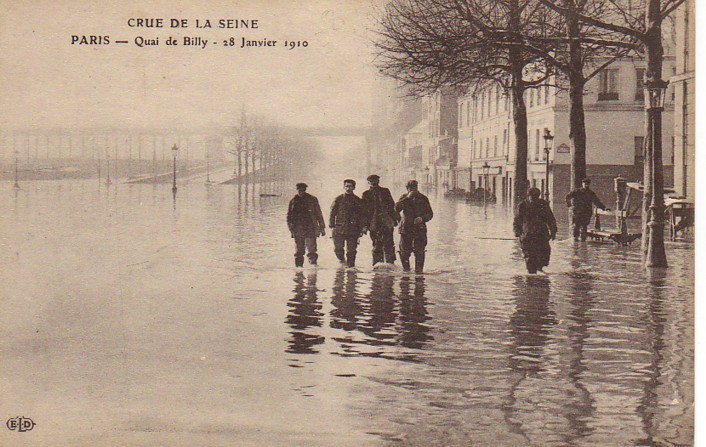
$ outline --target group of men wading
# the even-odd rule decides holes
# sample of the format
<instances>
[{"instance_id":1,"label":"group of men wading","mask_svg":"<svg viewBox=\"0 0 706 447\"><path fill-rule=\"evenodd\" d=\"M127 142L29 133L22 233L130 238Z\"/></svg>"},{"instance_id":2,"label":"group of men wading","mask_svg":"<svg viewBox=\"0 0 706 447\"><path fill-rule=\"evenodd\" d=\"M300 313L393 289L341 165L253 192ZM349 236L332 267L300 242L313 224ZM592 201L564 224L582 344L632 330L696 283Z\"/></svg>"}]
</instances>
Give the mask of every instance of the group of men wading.
<instances>
[{"instance_id":1,"label":"group of men wading","mask_svg":"<svg viewBox=\"0 0 706 447\"><path fill-rule=\"evenodd\" d=\"M356 182L350 178L343 181L345 193L336 197L331 207L329 220L334 246L334 251L339 261L350 267L355 267L359 238L369 232L373 247L373 265L383 262L393 264L396 260L394 237L394 228L398 226L400 235L399 252L403 269L407 271L411 270L410 257L414 253L416 273L423 272L427 239L426 222L432 219L433 213L428 198L418 191L418 184L416 180L410 180L406 186L407 192L395 203L390 190L379 185L380 176L372 174L367 179L370 188L362 193L362 198L354 194ZM290 201L287 216L288 226L296 245L295 266L303 267L305 251L311 265L316 265L318 259L316 237L326 235L326 226L317 198L306 192L307 187L306 183L297 183L297 195Z\"/></svg>"},{"instance_id":2,"label":"group of men wading","mask_svg":"<svg viewBox=\"0 0 706 447\"><path fill-rule=\"evenodd\" d=\"M369 232L373 247L373 265L383 262L393 264L396 259L393 232L397 225L400 235L399 252L403 269L410 272L410 256L415 255L415 272L423 273L427 240L426 223L433 218L433 212L427 197L419 192L416 179L406 183L407 192L395 203L389 189L379 186L379 175L370 175L367 180L370 187L359 197L353 193L357 183L351 179L344 180L345 193L337 196L331 207L329 225L333 232L334 251L339 261L350 267L355 266L359 238ZM529 188L526 199L519 204L513 222L514 235L519 239L528 272L535 273L549 265L551 250L549 241L555 239L557 231L556 221L548 201L541 199L539 188ZM306 192L306 183L298 183L296 187L298 192L290 202L287 215L287 223L296 246L295 266L303 267L305 252L311 265L316 265L318 259L316 238L326 234L326 226L317 198ZM608 210L591 189L589 179L583 179L581 187L570 192L566 197L566 203L570 210L574 241L586 241L588 227L594 205L601 209Z\"/></svg>"}]
</instances>

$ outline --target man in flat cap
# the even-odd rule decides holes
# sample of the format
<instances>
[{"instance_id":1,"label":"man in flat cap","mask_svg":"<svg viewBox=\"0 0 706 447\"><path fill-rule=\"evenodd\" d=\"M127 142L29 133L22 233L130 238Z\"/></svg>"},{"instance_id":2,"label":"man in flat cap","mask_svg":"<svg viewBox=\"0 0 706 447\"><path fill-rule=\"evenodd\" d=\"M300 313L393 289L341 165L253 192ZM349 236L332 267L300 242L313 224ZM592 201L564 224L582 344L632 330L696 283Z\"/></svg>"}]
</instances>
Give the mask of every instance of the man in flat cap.
<instances>
[{"instance_id":1,"label":"man in flat cap","mask_svg":"<svg viewBox=\"0 0 706 447\"><path fill-rule=\"evenodd\" d=\"M344 193L336 197L331 207L329 225L332 230L332 234L334 245L334 251L336 256L341 263L345 262L348 267L354 267L356 262L358 240L365 230L365 212L362 201L354 192L357 183L352 179L346 179L344 182Z\"/></svg>"},{"instance_id":2,"label":"man in flat cap","mask_svg":"<svg viewBox=\"0 0 706 447\"><path fill-rule=\"evenodd\" d=\"M586 241L587 233L587 228L590 222L591 217L593 213L593 205L603 210L608 209L600 200L594 191L590 189L591 180L587 178L582 180L582 186L571 191L566 197L566 203L570 210L571 221L573 232L574 241Z\"/></svg>"},{"instance_id":3,"label":"man in flat cap","mask_svg":"<svg viewBox=\"0 0 706 447\"><path fill-rule=\"evenodd\" d=\"M415 260L415 273L422 273L425 261L425 250L427 243L427 233L426 222L430 221L434 215L428 198L418 191L418 182L415 180L409 180L406 185L408 193L403 195L398 201L395 206L395 211L402 215L399 225L400 241L400 257L403 268L406 272L410 270L410 256L414 252Z\"/></svg>"},{"instance_id":4,"label":"man in flat cap","mask_svg":"<svg viewBox=\"0 0 706 447\"><path fill-rule=\"evenodd\" d=\"M296 183L297 194L291 200L288 207L287 220L288 227L292 237L295 241L296 250L294 255L296 267L303 267L305 250L310 263L316 266L318 257L316 237L321 236L325 236L325 224L321 209L316 197L306 192L308 186L304 183Z\"/></svg>"},{"instance_id":5,"label":"man in flat cap","mask_svg":"<svg viewBox=\"0 0 706 447\"><path fill-rule=\"evenodd\" d=\"M398 223L400 219L400 215L395 210L395 202L391 194L390 190L379 185L380 178L377 174L373 174L367 177L369 189L363 192L362 198L366 213L366 225L370 233L370 237L373 245L372 258L373 256L373 265L381 262L394 263L396 259L394 241L394 228Z\"/></svg>"}]
</instances>

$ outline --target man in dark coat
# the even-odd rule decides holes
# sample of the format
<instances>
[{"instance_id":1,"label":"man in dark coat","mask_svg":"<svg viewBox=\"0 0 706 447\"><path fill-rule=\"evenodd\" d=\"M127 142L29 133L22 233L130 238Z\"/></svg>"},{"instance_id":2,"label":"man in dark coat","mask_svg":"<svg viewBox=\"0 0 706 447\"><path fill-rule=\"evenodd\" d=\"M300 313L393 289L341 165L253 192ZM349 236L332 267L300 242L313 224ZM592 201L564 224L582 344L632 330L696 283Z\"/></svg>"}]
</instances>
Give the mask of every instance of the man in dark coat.
<instances>
[{"instance_id":1,"label":"man in dark coat","mask_svg":"<svg viewBox=\"0 0 706 447\"><path fill-rule=\"evenodd\" d=\"M536 188L529 188L527 199L520 203L513 224L515 236L520 238L520 242L528 272L533 274L549 264L551 252L549 241L555 239L557 230L556 221L548 202L540 198L540 190Z\"/></svg>"},{"instance_id":2,"label":"man in dark coat","mask_svg":"<svg viewBox=\"0 0 706 447\"><path fill-rule=\"evenodd\" d=\"M367 177L370 188L362 193L362 198L366 212L366 224L370 232L370 236L373 246L372 256L374 265L381 262L394 263L396 259L393 232L400 218L399 214L395 212L395 202L389 189L379 186L380 177L374 174Z\"/></svg>"},{"instance_id":3,"label":"man in dark coat","mask_svg":"<svg viewBox=\"0 0 706 447\"><path fill-rule=\"evenodd\" d=\"M406 186L408 193L403 195L395 205L395 211L401 214L401 219L399 224L400 242L400 256L403 268L406 272L410 270L410 263L409 259L412 253L414 253L415 259L415 273L423 273L425 258L425 250L427 243L427 233L426 222L430 221L433 217L433 212L427 197L422 194L418 191L418 182L415 180L410 180Z\"/></svg>"},{"instance_id":4,"label":"man in dark coat","mask_svg":"<svg viewBox=\"0 0 706 447\"><path fill-rule=\"evenodd\" d=\"M325 235L325 224L321 209L316 197L306 192L308 186L304 183L296 183L297 194L291 200L288 207L287 220L288 227L292 237L295 241L296 249L294 254L296 267L303 267L305 248L310 264L316 265L318 257L316 237Z\"/></svg>"},{"instance_id":5,"label":"man in dark coat","mask_svg":"<svg viewBox=\"0 0 706 447\"><path fill-rule=\"evenodd\" d=\"M332 205L330 214L329 225L333 230L334 251L339 261L346 263L348 267L354 267L357 254L357 247L359 238L367 229L365 226L365 219L366 215L362 200L354 194L356 182L351 179L346 179L344 182L345 193L337 196Z\"/></svg>"},{"instance_id":6,"label":"man in dark coat","mask_svg":"<svg viewBox=\"0 0 706 447\"><path fill-rule=\"evenodd\" d=\"M570 210L571 221L573 230L573 236L575 241L585 241L587 236L587 228L590 222L591 217L593 213L593 205L605 211L605 206L590 188L590 179L587 178L582 180L582 187L572 190L566 197L566 203Z\"/></svg>"}]
</instances>

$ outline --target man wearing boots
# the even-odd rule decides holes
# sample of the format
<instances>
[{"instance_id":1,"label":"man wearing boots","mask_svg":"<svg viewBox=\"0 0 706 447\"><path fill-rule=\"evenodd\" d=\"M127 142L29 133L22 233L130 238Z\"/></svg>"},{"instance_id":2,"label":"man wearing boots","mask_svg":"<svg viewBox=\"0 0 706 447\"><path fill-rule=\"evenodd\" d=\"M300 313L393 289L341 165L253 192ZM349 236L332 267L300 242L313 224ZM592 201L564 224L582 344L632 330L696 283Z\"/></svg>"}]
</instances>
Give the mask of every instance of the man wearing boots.
<instances>
[{"instance_id":1,"label":"man wearing boots","mask_svg":"<svg viewBox=\"0 0 706 447\"><path fill-rule=\"evenodd\" d=\"M306 192L308 186L304 183L296 183L297 194L291 200L288 207L287 220L288 227L292 237L295 241L296 250L294 255L296 267L303 267L305 249L310 263L316 266L318 257L316 237L325 235L325 222L318 201L316 197Z\"/></svg>"},{"instance_id":2,"label":"man wearing boots","mask_svg":"<svg viewBox=\"0 0 706 447\"><path fill-rule=\"evenodd\" d=\"M354 267L357 253L357 247L360 236L366 232L365 221L366 215L362 200L353 193L356 183L353 179L346 179L344 182L345 193L338 196L333 202L330 213L329 226L333 229L332 234L334 245L334 251L339 261L346 263L348 267Z\"/></svg>"},{"instance_id":3,"label":"man wearing boots","mask_svg":"<svg viewBox=\"0 0 706 447\"><path fill-rule=\"evenodd\" d=\"M402 214L399 226L400 240L400 256L403 268L406 272L410 270L410 263L409 259L412 253L414 253L415 259L415 273L423 273L425 258L425 248L427 244L427 232L426 223L432 219L433 213L428 198L418 191L418 182L415 180L409 180L406 186L408 193L403 195L395 205L395 211Z\"/></svg>"},{"instance_id":4,"label":"man wearing boots","mask_svg":"<svg viewBox=\"0 0 706 447\"><path fill-rule=\"evenodd\" d=\"M566 203L570 210L571 221L573 232L574 241L586 241L587 235L587 228L590 222L591 217L593 213L593 205L603 210L607 209L597 196L595 192L590 189L591 180L587 178L582 180L582 187L572 190L566 197Z\"/></svg>"},{"instance_id":5,"label":"man wearing boots","mask_svg":"<svg viewBox=\"0 0 706 447\"><path fill-rule=\"evenodd\" d=\"M362 193L362 198L366 212L366 223L370 232L370 236L373 246L373 265L381 262L394 263L396 259L393 234L394 228L398 223L400 218L399 214L395 212L395 202L391 195L390 190L379 185L380 176L374 174L367 177L370 188Z\"/></svg>"}]
</instances>

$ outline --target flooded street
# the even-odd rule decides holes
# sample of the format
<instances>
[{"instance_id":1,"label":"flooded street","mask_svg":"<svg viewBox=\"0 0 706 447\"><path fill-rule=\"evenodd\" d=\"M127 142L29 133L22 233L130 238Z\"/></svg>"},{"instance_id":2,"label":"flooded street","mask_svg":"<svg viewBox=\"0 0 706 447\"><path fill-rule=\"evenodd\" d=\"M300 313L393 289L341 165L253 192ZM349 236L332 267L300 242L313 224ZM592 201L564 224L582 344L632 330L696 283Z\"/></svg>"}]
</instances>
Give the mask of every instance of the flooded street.
<instances>
[{"instance_id":1,"label":"flooded street","mask_svg":"<svg viewBox=\"0 0 706 447\"><path fill-rule=\"evenodd\" d=\"M0 415L31 417L37 428L24 434L0 430L0 445L57 446L293 446L471 446L645 446L690 445L693 434L693 245L668 243L669 270L648 272L640 266L639 243L627 248L609 243L573 243L563 223L546 275L527 275L511 230L511 213L500 206L476 207L428 193L436 215L430 223L426 275L371 270L371 239L361 238L357 271L340 270L329 235L319 241L319 268L294 269L294 245L285 223L287 204L295 190L288 186L279 197L260 197L260 186L204 185L200 179L181 183L174 202L170 184L104 185L95 180L27 182L15 193L8 182L2 184L0 225L3 296L1 314ZM330 202L342 189L337 171L310 184L309 192L319 197L327 221ZM358 195L367 188L359 175ZM391 187L395 199L405 191Z\"/></svg>"}]
</instances>

